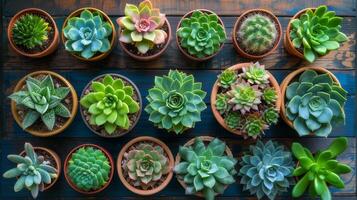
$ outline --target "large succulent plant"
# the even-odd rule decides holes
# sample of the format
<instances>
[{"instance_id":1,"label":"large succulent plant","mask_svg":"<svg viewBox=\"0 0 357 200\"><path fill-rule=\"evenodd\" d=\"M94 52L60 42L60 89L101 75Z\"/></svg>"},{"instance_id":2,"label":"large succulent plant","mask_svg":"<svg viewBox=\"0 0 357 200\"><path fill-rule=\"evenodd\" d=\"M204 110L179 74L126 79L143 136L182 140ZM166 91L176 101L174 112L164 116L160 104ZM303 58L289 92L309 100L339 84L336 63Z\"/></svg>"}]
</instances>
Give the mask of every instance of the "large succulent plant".
<instances>
[{"instance_id":1,"label":"large succulent plant","mask_svg":"<svg viewBox=\"0 0 357 200\"><path fill-rule=\"evenodd\" d=\"M151 144L147 143L140 143L128 152L124 154L125 161L123 167L124 173L128 175L130 181L133 186L138 187L145 190L149 188L153 188L155 185L164 175L168 174L170 170L168 162L169 162L168 158L165 156L164 151L161 146L155 146Z\"/></svg>"},{"instance_id":2,"label":"large succulent plant","mask_svg":"<svg viewBox=\"0 0 357 200\"><path fill-rule=\"evenodd\" d=\"M210 56L219 51L220 48L226 39L226 33L224 28L222 24L220 24L218 16L214 13L207 13L204 11L196 10L188 17L183 19L177 32L179 38L180 44L189 54L199 58Z\"/></svg>"},{"instance_id":3,"label":"large succulent plant","mask_svg":"<svg viewBox=\"0 0 357 200\"><path fill-rule=\"evenodd\" d=\"M3 175L4 178L18 178L14 186L14 191L17 192L21 191L24 187L30 191L33 198L37 198L39 191L43 191L45 184L51 184L52 180L57 178L57 169L51 166L51 163L45 159L43 155L37 155L34 149L30 143L25 143L24 147L26 155L13 155L13 154L6 156L10 161L16 163L17 165L16 167L6 171Z\"/></svg>"},{"instance_id":4,"label":"large succulent plant","mask_svg":"<svg viewBox=\"0 0 357 200\"><path fill-rule=\"evenodd\" d=\"M237 162L232 156L225 155L226 144L222 141L216 138L206 146L200 137L196 137L193 146L181 146L179 149L179 154L181 157L181 162L175 166L174 170L180 180L182 180L186 185L186 194L194 194L200 192L202 192L206 200L213 200L216 194L223 194L226 186L235 182L234 177L236 173L235 166Z\"/></svg>"},{"instance_id":5,"label":"large succulent plant","mask_svg":"<svg viewBox=\"0 0 357 200\"><path fill-rule=\"evenodd\" d=\"M104 22L102 14L98 12L92 12L86 9L81 12L80 17L73 17L69 19L66 26L63 30L63 33L66 39L65 43L65 47L67 51L75 53L86 59L90 59L91 58L98 53L104 53L110 50L111 46L110 42L108 38L112 33L112 27L109 22Z\"/></svg>"},{"instance_id":6,"label":"large succulent plant","mask_svg":"<svg viewBox=\"0 0 357 200\"><path fill-rule=\"evenodd\" d=\"M109 134L113 133L119 128L127 130L131 126L129 117L128 115L136 113L139 111L140 107L139 103L133 99L134 94L133 87L129 85L125 85L122 79L118 78L114 79L111 75L107 75L100 81L93 81L90 87L91 91L83 97L81 98L80 103L84 108L88 109L88 113L90 114L89 124L99 126L104 126L105 131Z\"/></svg>"},{"instance_id":7,"label":"large succulent plant","mask_svg":"<svg viewBox=\"0 0 357 200\"><path fill-rule=\"evenodd\" d=\"M348 142L347 138L343 137L335 139L326 150L317 153L313 156L309 150L298 143L293 143L292 147L292 151L294 155L299 162L293 173L294 176L300 177L300 179L294 187L292 193L293 197L297 198L303 195L307 188L311 197L315 198L318 196L320 196L322 200L332 200L331 194L329 190L328 185L330 185L341 189L344 188L344 181L340 178L340 174L345 174L351 172L351 167L336 160L337 156L338 156L346 150Z\"/></svg>"},{"instance_id":8,"label":"large succulent plant","mask_svg":"<svg viewBox=\"0 0 357 200\"><path fill-rule=\"evenodd\" d=\"M243 186L243 190L249 190L251 195L256 195L258 199L262 199L265 196L272 200L275 199L277 195L281 194L282 192L286 192L290 185L294 184L293 176L294 164L291 153L286 150L284 146L270 140L270 141L264 143L258 140L256 145L250 145L250 151L244 154L240 163L241 167L239 173L241 177L241 181L240 182Z\"/></svg>"},{"instance_id":9,"label":"large succulent plant","mask_svg":"<svg viewBox=\"0 0 357 200\"><path fill-rule=\"evenodd\" d=\"M347 96L347 92L331 78L328 73L319 74L313 70L305 70L300 76L298 80L292 83L287 87L286 94L287 103L286 106L286 115L289 120L293 121L293 126L300 136L304 136L313 133L318 136L322 136L327 137L331 132L332 126L340 123L344 123L345 119L345 114L343 109Z\"/></svg>"},{"instance_id":10,"label":"large succulent plant","mask_svg":"<svg viewBox=\"0 0 357 200\"><path fill-rule=\"evenodd\" d=\"M168 35L162 28L166 20L165 14L162 14L158 8L154 8L150 0L145 0L140 3L138 7L132 4L126 4L125 9L125 16L118 18L117 22L122 29L119 39L122 43L134 44L138 51L142 54L144 54L157 45L165 43L166 39Z\"/></svg>"},{"instance_id":11,"label":"large succulent plant","mask_svg":"<svg viewBox=\"0 0 357 200\"><path fill-rule=\"evenodd\" d=\"M319 56L325 55L331 50L335 50L340 47L340 43L344 42L348 40L347 36L341 32L341 25L343 18L336 16L334 11L329 11L326 5L322 5L313 10L309 9L298 18L291 21L291 25L290 36L293 44L295 48L299 49L303 49L304 56L307 61L312 62Z\"/></svg>"},{"instance_id":12,"label":"large succulent plant","mask_svg":"<svg viewBox=\"0 0 357 200\"><path fill-rule=\"evenodd\" d=\"M86 191L90 191L97 190L101 188L106 184L109 179L110 172L112 166L110 164L109 160L103 152L99 149L94 148L90 146L85 146L87 147L82 147L77 150L71 155L71 159L68 162L68 168L66 172L69 178L76 187L81 190Z\"/></svg>"},{"instance_id":13,"label":"large succulent plant","mask_svg":"<svg viewBox=\"0 0 357 200\"><path fill-rule=\"evenodd\" d=\"M39 78L27 77L26 82L25 88L21 90L10 95L9 98L16 102L16 106L21 107L25 110L24 117L22 123L22 128L25 129L31 126L40 119L44 124L48 130L53 130L54 126L56 122L56 117L59 116L65 118L67 118L71 116L70 112L67 108L62 102L67 96L70 91L69 87L55 87L53 80L50 74Z\"/></svg>"},{"instance_id":14,"label":"large succulent plant","mask_svg":"<svg viewBox=\"0 0 357 200\"><path fill-rule=\"evenodd\" d=\"M146 99L150 102L144 110L150 115L149 120L150 121L160 128L175 132L176 134L180 134L187 129L195 127L195 123L201 121L200 113L207 107L204 101L206 94L202 89L202 83L198 82L195 82L193 75L188 75L182 72L175 70L170 70L168 74L162 77L156 76L155 79L155 86L149 90L149 94Z\"/></svg>"},{"instance_id":15,"label":"large succulent plant","mask_svg":"<svg viewBox=\"0 0 357 200\"><path fill-rule=\"evenodd\" d=\"M12 37L15 44L23 46L28 49L32 49L36 47L41 46L48 40L48 34L51 29L51 27L47 21L43 18L37 15L31 14L26 14L22 16L14 23L14 27L12 29Z\"/></svg>"}]
</instances>

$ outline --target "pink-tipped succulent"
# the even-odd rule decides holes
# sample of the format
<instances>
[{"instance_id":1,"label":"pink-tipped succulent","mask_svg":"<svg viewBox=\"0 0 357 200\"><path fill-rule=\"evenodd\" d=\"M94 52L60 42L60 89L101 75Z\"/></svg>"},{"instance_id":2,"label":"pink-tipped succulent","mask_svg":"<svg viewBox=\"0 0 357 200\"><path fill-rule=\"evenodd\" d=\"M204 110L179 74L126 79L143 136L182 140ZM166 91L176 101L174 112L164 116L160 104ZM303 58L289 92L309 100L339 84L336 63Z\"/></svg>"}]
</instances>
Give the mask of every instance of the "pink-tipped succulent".
<instances>
[{"instance_id":1,"label":"pink-tipped succulent","mask_svg":"<svg viewBox=\"0 0 357 200\"><path fill-rule=\"evenodd\" d=\"M125 16L118 18L117 22L122 29L119 39L121 42L126 43L134 44L139 52L143 54L147 53L147 51L151 49L156 45L160 44L165 43L166 39L168 35L165 31L161 29L164 24L166 20L165 14L162 14L158 8L153 8L152 4L150 0L145 0L140 3L138 7L132 4L126 4L125 9Z\"/></svg>"}]
</instances>

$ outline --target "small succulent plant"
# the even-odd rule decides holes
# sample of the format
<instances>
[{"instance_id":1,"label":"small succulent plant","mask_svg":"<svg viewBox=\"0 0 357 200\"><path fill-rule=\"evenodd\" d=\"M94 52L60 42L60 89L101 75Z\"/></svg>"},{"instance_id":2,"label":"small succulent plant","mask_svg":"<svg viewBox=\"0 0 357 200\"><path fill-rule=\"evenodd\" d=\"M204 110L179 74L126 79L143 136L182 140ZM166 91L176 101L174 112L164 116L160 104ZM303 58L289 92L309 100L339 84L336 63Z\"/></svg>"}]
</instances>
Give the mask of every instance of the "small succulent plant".
<instances>
[{"instance_id":1,"label":"small succulent plant","mask_svg":"<svg viewBox=\"0 0 357 200\"><path fill-rule=\"evenodd\" d=\"M66 98L70 91L69 87L55 87L53 80L50 74L39 78L27 77L26 82L25 88L21 90L10 95L9 98L16 102L16 106L21 107L25 110L24 117L22 123L22 128L25 129L31 126L40 119L47 128L49 130L53 130L56 120L57 116L67 118L71 116L70 112L66 106L61 102Z\"/></svg>"},{"instance_id":2,"label":"small succulent plant","mask_svg":"<svg viewBox=\"0 0 357 200\"><path fill-rule=\"evenodd\" d=\"M169 173L170 169L168 164L169 160L165 155L162 147L153 145L148 143L141 143L136 145L133 149L128 152L124 154L125 161L123 167L124 173L128 175L130 181L133 186L138 187L145 190L149 188L153 188L158 181L165 175Z\"/></svg>"},{"instance_id":3,"label":"small succulent plant","mask_svg":"<svg viewBox=\"0 0 357 200\"><path fill-rule=\"evenodd\" d=\"M43 155L37 155L34 149L30 143L25 143L24 147L26 155L13 155L13 154L6 156L10 161L16 163L17 165L16 167L6 171L3 175L4 178L18 178L14 186L14 191L17 192L21 191L24 187L30 191L33 198L37 198L39 191L43 192L45 184L51 184L52 180L58 178L57 175L58 172L56 168L52 167L50 162L45 159Z\"/></svg>"},{"instance_id":4,"label":"small succulent plant","mask_svg":"<svg viewBox=\"0 0 357 200\"><path fill-rule=\"evenodd\" d=\"M340 47L340 43L344 42L348 40L347 36L341 32L341 26L343 18L336 16L334 11L328 11L327 5L322 5L313 10L309 9L303 14L298 18L291 21L291 25L290 35L293 46L297 49L303 49L303 53L306 60L312 63L319 56L326 55L329 51L338 49Z\"/></svg>"},{"instance_id":5,"label":"small succulent plant","mask_svg":"<svg viewBox=\"0 0 357 200\"><path fill-rule=\"evenodd\" d=\"M149 103L144 110L149 114L149 121L153 122L157 127L166 129L166 130L175 132L177 134L183 133L186 129L194 127L196 122L201 121L201 112L206 109L206 103L203 101L207 93L202 90L202 83L198 82L195 82L193 75L188 75L182 72L175 70L170 70L168 74L161 77L157 76L155 78L155 86L149 90L149 95L146 97Z\"/></svg>"},{"instance_id":6,"label":"small succulent plant","mask_svg":"<svg viewBox=\"0 0 357 200\"><path fill-rule=\"evenodd\" d=\"M264 120L268 125L275 124L278 122L279 114L275 107L271 107L267 109L263 112L263 118Z\"/></svg>"},{"instance_id":7,"label":"small succulent plant","mask_svg":"<svg viewBox=\"0 0 357 200\"><path fill-rule=\"evenodd\" d=\"M185 49L189 54L198 58L201 58L209 56L219 51L220 48L223 44L226 39L226 33L224 28L222 24L220 24L218 16L214 13L207 13L203 11L196 10L188 17L183 19L177 32L178 38L179 36L180 46Z\"/></svg>"},{"instance_id":8,"label":"small succulent plant","mask_svg":"<svg viewBox=\"0 0 357 200\"><path fill-rule=\"evenodd\" d=\"M273 88L267 88L265 89L264 90L262 96L263 100L268 104L274 104L276 102L277 98L277 93L275 89Z\"/></svg>"},{"instance_id":9,"label":"small succulent plant","mask_svg":"<svg viewBox=\"0 0 357 200\"><path fill-rule=\"evenodd\" d=\"M262 14L254 14L247 16L241 24L238 30L238 38L240 42L241 47L245 52L250 54L259 55L263 54L272 49L277 39L278 35L275 23L271 19L269 16Z\"/></svg>"},{"instance_id":10,"label":"small succulent plant","mask_svg":"<svg viewBox=\"0 0 357 200\"><path fill-rule=\"evenodd\" d=\"M109 160L103 152L99 149L94 148L90 146L85 146L87 147L82 147L77 150L71 155L71 159L68 162L68 168L66 172L69 178L76 187L81 190L86 191L90 191L97 190L101 188L106 184L109 179L111 167Z\"/></svg>"},{"instance_id":11,"label":"small succulent plant","mask_svg":"<svg viewBox=\"0 0 357 200\"><path fill-rule=\"evenodd\" d=\"M236 129L239 128L239 127L241 123L241 119L242 121L240 114L237 112L229 112L225 118L224 120L227 126L232 129Z\"/></svg>"},{"instance_id":12,"label":"small succulent plant","mask_svg":"<svg viewBox=\"0 0 357 200\"><path fill-rule=\"evenodd\" d=\"M228 96L223 94L219 94L217 97L215 104L217 110L222 114L225 112L225 109L226 111L229 105L228 104Z\"/></svg>"},{"instance_id":13,"label":"small succulent plant","mask_svg":"<svg viewBox=\"0 0 357 200\"><path fill-rule=\"evenodd\" d=\"M264 65L260 65L258 62L251 65L247 68L243 68L243 73L246 80L251 84L256 84L261 87L264 86L269 83L269 75L267 71L265 70Z\"/></svg>"},{"instance_id":14,"label":"small succulent plant","mask_svg":"<svg viewBox=\"0 0 357 200\"><path fill-rule=\"evenodd\" d=\"M258 141L256 145L251 145L249 151L244 154L240 163L241 167L239 173L241 177L240 183L243 185L243 190L249 190L251 195L256 195L257 199L261 199L265 196L271 200L275 199L277 195L287 191L290 185L294 184L293 174L294 168L294 164L291 153L282 145L276 142L270 140L265 143Z\"/></svg>"},{"instance_id":15,"label":"small succulent plant","mask_svg":"<svg viewBox=\"0 0 357 200\"><path fill-rule=\"evenodd\" d=\"M313 133L318 136L327 137L331 132L332 126L340 123L344 123L345 119L345 114L343 109L347 96L347 92L331 78L328 73L319 74L313 70L306 70L300 75L298 80L288 85L286 92L286 97L287 101L286 108L286 117L293 122L293 126L300 136L304 136Z\"/></svg>"},{"instance_id":16,"label":"small succulent plant","mask_svg":"<svg viewBox=\"0 0 357 200\"><path fill-rule=\"evenodd\" d=\"M213 200L216 194L223 194L226 186L235 182L234 177L236 173L235 166L238 161L231 156L225 155L226 144L222 141L216 138L214 139L206 146L200 137L198 137L192 146L181 146L179 149L179 154L181 157L181 162L175 166L174 170L180 180L184 181L186 185L186 194L194 194L198 192L202 192L206 200Z\"/></svg>"},{"instance_id":17,"label":"small succulent plant","mask_svg":"<svg viewBox=\"0 0 357 200\"><path fill-rule=\"evenodd\" d=\"M65 28L63 29L63 33L66 39L65 44L65 49L70 52L73 52L77 54L86 59L90 59L91 58L98 53L104 53L109 51L111 47L110 43L109 38L113 31L111 26L109 22L104 22L102 14L98 12L91 12L90 10L84 9L81 13L79 17L73 17L69 19L67 24Z\"/></svg>"},{"instance_id":18,"label":"small succulent plant","mask_svg":"<svg viewBox=\"0 0 357 200\"><path fill-rule=\"evenodd\" d=\"M145 54L156 45L164 44L169 34L162 29L165 23L166 19L165 15L161 13L158 8L154 8L150 0L145 0L140 3L138 7L132 4L126 4L125 9L125 16L118 18L117 22L122 29L119 39L121 42L135 45L140 54Z\"/></svg>"},{"instance_id":19,"label":"small succulent plant","mask_svg":"<svg viewBox=\"0 0 357 200\"><path fill-rule=\"evenodd\" d=\"M292 191L293 198L297 198L303 195L307 188L311 197L315 198L318 196L320 196L322 200L331 200L332 198L328 186L328 184L341 189L345 186L343 181L340 177L340 174L346 174L351 172L351 167L336 160L337 157L345 151L348 145L348 141L346 137L341 137L335 139L326 150L317 152L313 157L312 153L309 150L298 143L293 143L292 147L292 151L295 157L299 162L293 173L293 175L300 178L300 179L294 187Z\"/></svg>"},{"instance_id":20,"label":"small succulent plant","mask_svg":"<svg viewBox=\"0 0 357 200\"><path fill-rule=\"evenodd\" d=\"M32 49L36 47L41 46L48 40L48 36L50 29L51 31L51 26L49 26L49 23L43 18L37 15L33 14L26 14L22 16L14 23L14 26L12 30L12 37L15 44L18 45L23 46L28 49Z\"/></svg>"},{"instance_id":21,"label":"small succulent plant","mask_svg":"<svg viewBox=\"0 0 357 200\"><path fill-rule=\"evenodd\" d=\"M252 116L248 116L245 121L243 128L243 131L247 133L247 135L251 137L256 138L261 134L262 134L264 130L268 128L268 122L264 121L264 118L260 117L262 116L257 116L253 115Z\"/></svg>"},{"instance_id":22,"label":"small succulent plant","mask_svg":"<svg viewBox=\"0 0 357 200\"><path fill-rule=\"evenodd\" d=\"M218 81L219 79L218 83L221 87L225 88L229 88L231 85L232 84L237 80L237 75L235 71L233 70L228 69L224 70L218 77Z\"/></svg>"},{"instance_id":23,"label":"small succulent plant","mask_svg":"<svg viewBox=\"0 0 357 200\"><path fill-rule=\"evenodd\" d=\"M91 85L91 91L83 97L81 98L80 103L84 108L88 109L88 113L90 114L89 124L99 126L104 126L105 131L109 134L113 134L118 128L128 130L131 125L130 120L128 115L137 113L139 111L140 107L139 103L133 99L134 93L133 87L129 85L125 85L123 80L119 78L114 79L111 75L107 75L100 81L93 81Z\"/></svg>"}]
</instances>

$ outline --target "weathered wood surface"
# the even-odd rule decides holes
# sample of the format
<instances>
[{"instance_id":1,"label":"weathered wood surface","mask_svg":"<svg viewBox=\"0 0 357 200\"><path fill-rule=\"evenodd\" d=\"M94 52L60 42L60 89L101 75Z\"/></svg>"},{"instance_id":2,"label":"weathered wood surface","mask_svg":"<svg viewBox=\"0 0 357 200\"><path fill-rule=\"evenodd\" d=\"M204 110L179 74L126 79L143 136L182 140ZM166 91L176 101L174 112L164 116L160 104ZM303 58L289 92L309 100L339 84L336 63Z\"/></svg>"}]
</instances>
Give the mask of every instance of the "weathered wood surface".
<instances>
[{"instance_id":1,"label":"weathered wood surface","mask_svg":"<svg viewBox=\"0 0 357 200\"><path fill-rule=\"evenodd\" d=\"M6 154L17 153L22 150L24 142L29 141L35 145L48 147L56 151L63 160L69 151L77 145L84 143L94 143L102 146L108 150L116 160L121 147L132 138L139 136L148 135L159 138L169 145L170 149L176 154L179 146L191 138L200 135L210 135L224 139L232 149L236 158L254 141L243 139L227 132L217 123L211 112L209 98L212 86L218 73L224 68L240 62L250 61L240 57L234 51L231 40L231 32L236 18L245 10L252 8L263 8L271 10L278 16L284 29L291 16L301 9L326 4L340 15L345 16L343 23L343 30L348 36L350 40L338 50L316 61L313 65L326 67L332 71L338 78L343 86L349 93L346 105L346 124L335 129L328 139L315 137L301 138L281 120L278 124L266 132L264 140L272 139L290 146L292 141L298 141L316 150L329 144L333 138L340 136L348 136L350 145L347 151L339 159L353 168L353 172L342 177L346 184L346 188L342 190L332 189L334 199L345 200L356 199L356 86L356 32L357 28L356 7L356 0L304 0L298 1L288 0L284 1L276 0L253 1L249 0L152 0L154 5L166 13L173 29L174 37L177 24L183 14L190 10L197 8L212 9L221 16L227 30L228 38L222 51L210 61L199 63L188 60L179 51L173 38L167 51L157 60L145 63L136 61L127 56L117 45L111 54L105 60L94 63L89 63L78 60L65 51L62 44L54 54L42 59L31 59L17 56L8 46L6 30L9 21L14 14L23 8L32 7L42 8L54 16L60 30L64 20L69 13L78 8L88 6L96 7L105 11L113 21L122 14L126 1L112 0L3 0L0 8L1 20L1 83L1 107L0 124L1 138L0 173L14 165L6 159ZM16 123L10 113L10 101L5 97L11 93L16 82L23 76L32 71L43 69L52 70L61 74L71 82L79 95L87 82L97 75L109 72L120 73L130 78L137 84L143 97L147 95L147 91L153 84L154 76L165 74L170 69L176 68L195 75L196 79L203 83L203 89L208 93L205 101L208 107L202 114L202 122L196 124L196 128L182 135L177 136L155 128L148 120L148 116L144 111L139 122L132 132L119 139L107 139L99 137L92 133L84 124L79 113L70 127L63 133L57 136L49 138L36 138L24 132ZM94 199L113 199L130 200L139 199L178 200L197 199L194 197L184 195L184 191L174 177L166 189L152 197L138 197L123 187L116 173L112 182L106 190L96 196L90 196ZM289 72L299 67L311 64L290 56L286 53L281 42L277 51L260 62L266 65L280 83ZM72 190L61 175L60 179L52 189L40 195L40 199L86 199L86 197ZM0 199L30 199L28 192L13 193L14 180L7 180L0 177ZM246 200L254 199L237 183L229 187L220 199L228 200L239 199ZM276 198L282 200L291 199L290 192ZM130 0L129 3L136 3L140 0ZM147 105L147 100L143 98L143 104Z\"/></svg>"}]
</instances>

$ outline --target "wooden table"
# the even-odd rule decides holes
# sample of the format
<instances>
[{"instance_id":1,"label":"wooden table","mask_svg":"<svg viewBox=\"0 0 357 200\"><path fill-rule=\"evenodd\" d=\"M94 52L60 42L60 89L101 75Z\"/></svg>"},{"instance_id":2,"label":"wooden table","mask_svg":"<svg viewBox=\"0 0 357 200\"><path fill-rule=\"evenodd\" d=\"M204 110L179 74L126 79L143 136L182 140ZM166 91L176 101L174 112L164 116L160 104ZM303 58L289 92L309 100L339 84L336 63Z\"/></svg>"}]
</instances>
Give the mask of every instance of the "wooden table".
<instances>
[{"instance_id":1,"label":"wooden table","mask_svg":"<svg viewBox=\"0 0 357 200\"><path fill-rule=\"evenodd\" d=\"M32 7L37 7L46 10L54 17L58 27L62 27L64 20L69 13L80 7L90 6L98 8L110 15L113 21L119 16L123 15L124 8L126 1L111 0L4 0L1 5L2 23L2 47L1 118L0 126L1 134L1 174L7 169L13 166L6 158L6 154L17 153L23 149L24 142L30 142L34 145L47 147L56 151L63 161L68 152L77 145L85 143L92 143L100 145L109 150L115 160L123 144L138 136L149 135L163 140L176 155L179 146L195 136L206 135L218 137L226 141L236 157L254 141L245 140L226 131L215 121L209 106L202 114L202 122L196 124L196 128L182 135L170 134L157 129L149 122L147 113L143 111L139 122L132 132L118 139L105 139L94 134L86 127L78 113L73 123L66 131L55 137L43 138L34 137L23 131L15 122L10 111L10 101L7 97L12 91L14 86L20 78L30 72L42 69L51 70L59 73L65 77L72 83L79 94L87 83L94 77L101 74L111 72L122 74L128 77L136 83L140 90L143 97L148 94L147 90L153 86L154 76L166 74L169 69L179 69L192 74L203 83L203 89L209 93L217 75L223 69L234 64L249 61L238 56L235 52L230 38L233 25L237 17L245 10L255 8L263 8L271 10L278 16L284 30L291 16L301 9L326 4L339 15L344 16L343 30L350 39L341 48L318 60L312 65L325 67L333 72L338 78L343 86L349 93L346 105L346 125L335 128L329 138L323 138L311 137L299 138L296 132L281 121L265 133L265 140L273 139L289 145L293 141L298 141L314 150L327 146L335 137L344 136L349 137L349 149L339 158L352 167L353 172L342 177L347 187L342 190L332 189L334 199L356 199L356 63L356 31L357 27L356 10L356 0L280 1L223 0L220 2L216 0L153 0L155 7L159 7L167 16L173 28L172 33L174 37L177 24L183 14L193 9L200 8L211 9L220 15L226 27L228 38L222 51L210 61L198 63L186 59L179 51L174 40L170 41L169 47L159 59L149 62L138 62L127 56L117 44L113 51L105 60L94 63L88 63L78 60L66 52L62 44L54 54L42 59L31 59L18 56L9 47L7 39L6 30L10 18L21 9ZM302 66L311 65L306 62L288 55L285 51L282 42L276 52L264 59L260 60L280 82L289 72ZM53 188L39 195L40 199L82 199L86 197L72 190L66 182L63 175ZM97 199L135 199L140 198L123 187L116 173L112 182L106 190L97 195ZM184 190L174 178L166 189L155 196L145 199L192 199L192 196L185 196ZM9 200L30 198L30 194L26 191L13 193L13 185L15 181L1 178L1 199ZM221 199L251 199L249 193L242 191L242 186L237 183L230 186ZM291 199L290 192L283 195L278 199ZM140 0L130 0L131 3L138 3ZM209 104L209 94L204 101ZM143 105L149 103L144 97Z\"/></svg>"}]
</instances>

